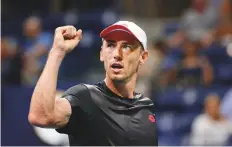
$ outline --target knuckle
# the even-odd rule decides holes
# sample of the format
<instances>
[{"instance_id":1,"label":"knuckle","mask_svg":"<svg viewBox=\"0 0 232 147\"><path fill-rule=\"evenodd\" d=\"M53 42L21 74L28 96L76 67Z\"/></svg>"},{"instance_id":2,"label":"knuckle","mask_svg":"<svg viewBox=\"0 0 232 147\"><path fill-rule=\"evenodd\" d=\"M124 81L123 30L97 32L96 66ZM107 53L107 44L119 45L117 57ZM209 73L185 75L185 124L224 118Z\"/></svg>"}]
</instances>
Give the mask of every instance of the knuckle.
<instances>
[{"instance_id":1,"label":"knuckle","mask_svg":"<svg viewBox=\"0 0 232 147\"><path fill-rule=\"evenodd\" d=\"M62 27L57 27L56 30L60 30L61 28Z\"/></svg>"},{"instance_id":2,"label":"knuckle","mask_svg":"<svg viewBox=\"0 0 232 147\"><path fill-rule=\"evenodd\" d=\"M70 31L71 33L72 29L71 26L70 28L69 26L68 31Z\"/></svg>"},{"instance_id":3,"label":"knuckle","mask_svg":"<svg viewBox=\"0 0 232 147\"><path fill-rule=\"evenodd\" d=\"M72 26L70 25L66 25L65 28L68 29L72 28Z\"/></svg>"},{"instance_id":4,"label":"knuckle","mask_svg":"<svg viewBox=\"0 0 232 147\"><path fill-rule=\"evenodd\" d=\"M75 34L77 30L74 26L73 31Z\"/></svg>"},{"instance_id":5,"label":"knuckle","mask_svg":"<svg viewBox=\"0 0 232 147\"><path fill-rule=\"evenodd\" d=\"M70 26L68 27L70 31L75 31L77 29L73 26Z\"/></svg>"},{"instance_id":6,"label":"knuckle","mask_svg":"<svg viewBox=\"0 0 232 147\"><path fill-rule=\"evenodd\" d=\"M73 25L72 28L73 30L77 30L76 29Z\"/></svg>"},{"instance_id":7,"label":"knuckle","mask_svg":"<svg viewBox=\"0 0 232 147\"><path fill-rule=\"evenodd\" d=\"M55 30L55 32L59 32L60 31L62 27L57 27Z\"/></svg>"},{"instance_id":8,"label":"knuckle","mask_svg":"<svg viewBox=\"0 0 232 147\"><path fill-rule=\"evenodd\" d=\"M70 28L74 28L74 26L72 25L67 26Z\"/></svg>"}]
</instances>

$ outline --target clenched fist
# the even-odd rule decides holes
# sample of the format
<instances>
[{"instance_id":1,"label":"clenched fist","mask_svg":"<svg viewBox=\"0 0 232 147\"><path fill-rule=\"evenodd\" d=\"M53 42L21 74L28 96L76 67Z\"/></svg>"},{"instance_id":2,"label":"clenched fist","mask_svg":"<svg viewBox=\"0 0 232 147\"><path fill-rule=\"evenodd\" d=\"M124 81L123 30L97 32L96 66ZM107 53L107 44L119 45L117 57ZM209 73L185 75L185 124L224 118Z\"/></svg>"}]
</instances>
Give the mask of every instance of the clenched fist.
<instances>
[{"instance_id":1,"label":"clenched fist","mask_svg":"<svg viewBox=\"0 0 232 147\"><path fill-rule=\"evenodd\" d=\"M78 32L74 26L63 26L61 27L56 28L55 32L53 45L52 50L56 50L63 51L66 53L70 52L71 51L77 46L79 42L82 38L82 30L78 30Z\"/></svg>"}]
</instances>

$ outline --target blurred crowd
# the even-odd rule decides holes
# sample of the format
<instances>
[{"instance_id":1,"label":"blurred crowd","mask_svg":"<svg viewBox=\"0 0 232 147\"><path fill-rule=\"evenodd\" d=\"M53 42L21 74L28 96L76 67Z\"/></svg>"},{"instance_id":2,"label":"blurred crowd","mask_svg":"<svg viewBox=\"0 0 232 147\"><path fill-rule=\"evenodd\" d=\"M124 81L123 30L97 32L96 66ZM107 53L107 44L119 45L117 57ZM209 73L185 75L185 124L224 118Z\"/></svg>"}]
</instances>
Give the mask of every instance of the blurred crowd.
<instances>
[{"instance_id":1,"label":"blurred crowd","mask_svg":"<svg viewBox=\"0 0 232 147\"><path fill-rule=\"evenodd\" d=\"M184 87L198 85L209 86L213 84L222 84L231 85L232 81L232 77L231 76L232 72L229 67L231 67L231 54L232 50L231 46L232 40L232 5L230 0L224 0L220 1L220 5L215 6L210 3L210 0L192 0L191 6L183 12L183 13L177 27L176 26L175 31L166 29L168 33L166 33L162 36L154 39L152 49L150 52L150 58L145 67L147 70L141 69L140 73L141 77L149 77L149 81L154 80L159 83L158 86L165 87L172 85ZM228 67L222 75L215 73L215 67L214 63L223 65Z\"/></svg>"},{"instance_id":2,"label":"blurred crowd","mask_svg":"<svg viewBox=\"0 0 232 147\"><path fill-rule=\"evenodd\" d=\"M163 108L157 108L157 111L161 111L161 117L165 117L163 105L161 103L166 96L155 97L161 93L170 93L170 99L175 99L174 92L172 94L169 89L174 86L177 92L180 89L190 89L196 87L203 87L207 90L216 85L220 87L231 87L232 83L232 0L225 0L219 1L217 5L214 5L214 1L206 0L192 0L189 8L184 11L179 21L174 29L166 28L164 35L153 40L152 50L150 50L149 58L146 66L141 69L137 89L154 98L157 103L155 104ZM216 91L211 91L206 94L203 100L201 109L192 111L191 113L197 112L190 122L190 126L187 145L226 145L231 140L232 132L232 101L231 88L228 88L227 94L218 95ZM160 120L160 128L168 125ZM173 145L172 143L168 144L166 139L164 139L163 145ZM168 111L177 111L176 107L172 110L170 106ZM165 133L161 130L160 132L167 138L166 134L171 132ZM186 116L186 119L192 119ZM169 118L165 121L171 121ZM154 93L159 93L154 95Z\"/></svg>"},{"instance_id":3,"label":"blurred crowd","mask_svg":"<svg viewBox=\"0 0 232 147\"><path fill-rule=\"evenodd\" d=\"M51 33L42 31L41 20L37 17L33 16L26 19L23 24L23 33L24 37L22 43L15 39L6 36L2 36L1 45L2 43L2 84L21 84L32 85L36 83L46 61L46 57L51 46L53 41L53 37Z\"/></svg>"},{"instance_id":4,"label":"blurred crowd","mask_svg":"<svg viewBox=\"0 0 232 147\"><path fill-rule=\"evenodd\" d=\"M184 10L178 22L166 24L161 35L152 40L152 45L149 50L149 57L147 62L139 71L139 75L136 90L152 98L156 105L158 114L162 114L176 110L168 105L167 106L169 110L164 110L162 103L164 94L172 95L170 102L175 100L174 93L184 89L185 90L193 89L196 87L202 87L207 90L214 86L223 87L227 87L223 94L221 95L213 91L204 95L203 102L198 105L200 108L196 110L191 110L191 114L196 112L189 123L190 128L183 133L188 134L188 141L187 145L226 145L232 142L232 58L232 0L191 0L189 7ZM38 79L45 64L47 56L53 42L53 32L45 30L40 17L36 16L29 16L23 21L20 39L13 35L2 36L1 43L1 64L2 84L9 85L15 85L34 86ZM79 79L77 72L83 72L83 76L94 75L96 77L104 77L104 72L98 76L96 68L103 68L101 64L89 62L93 57L91 55L82 57L81 60L76 59L79 51L75 51L61 69L61 79ZM165 137L164 141L160 140L160 144L165 145L180 145L180 143L175 144L176 139L174 134L170 136L170 132L166 131L171 117L161 115L157 120L162 125L158 125L161 135ZM86 33L84 37L89 38L82 41L86 44L79 48L91 48L88 45L97 40L91 39L90 34ZM84 50L84 55L93 53L98 59L98 53L95 48L94 52ZM109 24L115 20L111 14L105 16ZM96 67L90 72L89 68L85 70L86 66ZM85 66L81 66L80 61L86 61ZM169 137L173 137L175 141L168 142ZM170 91L174 86L175 92L171 93ZM100 43L99 45L94 47L100 49ZM67 15L71 18L76 15ZM193 97L190 93L187 97ZM90 81L91 77L85 78ZM184 109L187 111L192 107ZM82 67L77 69L78 65ZM164 131L161 127L165 127ZM69 63L72 63L72 68ZM103 25L99 30L104 27Z\"/></svg>"}]
</instances>

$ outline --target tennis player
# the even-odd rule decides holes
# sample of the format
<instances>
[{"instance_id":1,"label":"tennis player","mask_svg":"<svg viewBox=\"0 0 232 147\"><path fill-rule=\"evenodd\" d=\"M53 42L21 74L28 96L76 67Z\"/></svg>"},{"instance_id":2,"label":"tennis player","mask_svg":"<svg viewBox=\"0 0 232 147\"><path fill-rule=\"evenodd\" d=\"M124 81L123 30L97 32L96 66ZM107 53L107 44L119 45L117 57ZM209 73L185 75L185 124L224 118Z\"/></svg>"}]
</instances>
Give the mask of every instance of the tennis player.
<instances>
[{"instance_id":1,"label":"tennis player","mask_svg":"<svg viewBox=\"0 0 232 147\"><path fill-rule=\"evenodd\" d=\"M82 39L82 30L78 30L72 26L66 26L58 27L55 31L54 38L54 42L49 54L45 67L35 88L32 96L28 118L30 123L35 126L49 128L55 128L57 132L69 135L70 146L132 146L136 145L147 146L158 146L158 140L156 126L156 121L153 112L153 104L151 100L143 95L134 91L139 67L145 62L148 57L147 42L146 34L139 26L132 22L126 21L120 21L102 30L100 34L102 40L102 44L100 52L100 61L104 62L105 72L105 79L96 83L91 85L87 84L79 84L68 89L61 98L55 99L58 72L60 65L66 54L74 49Z\"/></svg>"}]
</instances>

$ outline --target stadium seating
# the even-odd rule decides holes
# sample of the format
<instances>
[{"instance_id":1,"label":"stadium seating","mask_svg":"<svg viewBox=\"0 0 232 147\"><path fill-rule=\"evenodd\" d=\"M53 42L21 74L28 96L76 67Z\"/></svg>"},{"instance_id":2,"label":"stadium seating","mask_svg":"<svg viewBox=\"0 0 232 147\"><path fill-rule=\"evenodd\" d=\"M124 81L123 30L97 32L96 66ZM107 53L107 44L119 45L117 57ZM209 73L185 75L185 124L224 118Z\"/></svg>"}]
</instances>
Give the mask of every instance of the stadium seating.
<instances>
[{"instance_id":1,"label":"stadium seating","mask_svg":"<svg viewBox=\"0 0 232 147\"><path fill-rule=\"evenodd\" d=\"M167 146L172 145L188 145L188 137L193 119L202 112L202 107L205 97L211 92L216 93L222 98L225 93L229 88L232 82L232 58L227 55L225 48L218 45L213 45L204 51L204 53L208 58L214 69L214 75L215 81L213 86L209 87L205 87L199 86L195 87L183 88L170 87L165 91L158 93L154 93L152 98L156 105L155 115L156 115L159 137L159 145L163 145ZM84 82L83 79L78 79L76 78L87 71L90 66L94 66L93 54L99 55L101 40L99 36L100 31L107 25L116 21L119 17L112 12L107 11L103 12L98 12L82 14L69 13L63 14L61 13L46 17L42 19L44 29L48 31L53 32L55 28L61 25L71 24L84 30L83 39L78 48L69 54L67 56L61 66L60 74L58 84L58 89L65 90L70 87L79 83ZM10 86L2 85L2 127L2 132L4 132L2 140L2 145L8 145L12 146L17 145L44 145L35 135L27 119L29 108L30 98L33 91L33 87L15 86ZM11 22L3 22L2 36L7 35L14 36L21 40L23 18L17 18ZM174 66L172 61L176 61L182 56L182 52L178 49L172 49L168 56L170 60L163 66L168 69L170 67ZM165 25L166 33L169 34L175 32L179 27L177 23ZM23 139L17 137L23 134Z\"/></svg>"}]
</instances>

